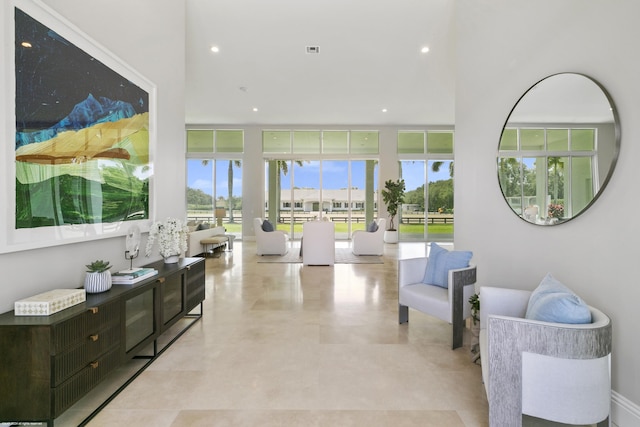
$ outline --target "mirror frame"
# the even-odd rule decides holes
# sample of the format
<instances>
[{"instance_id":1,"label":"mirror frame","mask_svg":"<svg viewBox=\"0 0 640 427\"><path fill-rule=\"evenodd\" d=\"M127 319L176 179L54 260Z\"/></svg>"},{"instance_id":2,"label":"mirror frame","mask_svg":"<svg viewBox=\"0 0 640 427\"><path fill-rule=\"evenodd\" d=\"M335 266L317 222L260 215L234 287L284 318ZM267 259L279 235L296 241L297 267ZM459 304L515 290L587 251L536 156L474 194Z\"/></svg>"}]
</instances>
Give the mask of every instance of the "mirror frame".
<instances>
[{"instance_id":1,"label":"mirror frame","mask_svg":"<svg viewBox=\"0 0 640 427\"><path fill-rule=\"evenodd\" d=\"M500 191L508 208L523 221L529 224L537 226L552 226L566 223L578 217L588 210L597 200L604 191L610 180L616 167L620 151L621 140L620 123L618 113L614 102L610 94L600 82L585 74L574 72L561 72L549 75L537 81L522 94L511 109L503 125L498 142L498 153L496 165L496 174ZM540 223L527 220L524 216L524 212L520 215L512 208L508 201L502 186L500 178L500 148L503 136L513 114L524 98L535 88L543 82L551 78L562 75L575 75L583 77L587 79L598 87L606 99L609 104L613 120L614 140L614 152L606 176L598 190L584 208L569 218L563 219L561 221Z\"/></svg>"}]
</instances>

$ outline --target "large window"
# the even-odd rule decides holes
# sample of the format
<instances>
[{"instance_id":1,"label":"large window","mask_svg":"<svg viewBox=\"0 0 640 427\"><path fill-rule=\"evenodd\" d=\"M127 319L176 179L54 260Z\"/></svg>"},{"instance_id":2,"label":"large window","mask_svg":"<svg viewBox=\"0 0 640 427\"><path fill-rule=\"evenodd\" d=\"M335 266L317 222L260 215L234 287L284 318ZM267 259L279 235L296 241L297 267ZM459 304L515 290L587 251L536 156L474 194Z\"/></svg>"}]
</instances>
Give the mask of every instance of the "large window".
<instances>
[{"instance_id":1,"label":"large window","mask_svg":"<svg viewBox=\"0 0 640 427\"><path fill-rule=\"evenodd\" d=\"M447 130L441 131L399 131L398 136L398 154L400 161L400 175L405 181L406 197L398 218L400 238L404 240L453 241L454 214L453 197L453 131Z\"/></svg>"},{"instance_id":2,"label":"large window","mask_svg":"<svg viewBox=\"0 0 640 427\"><path fill-rule=\"evenodd\" d=\"M302 223L311 219L327 217L335 223L336 239L349 239L354 230L365 229L366 225L379 216L387 216L383 205L379 211L379 176L381 135L377 130L313 129L263 129L260 141L264 167L261 190L252 181L245 189L252 198L244 210L253 211L256 201L263 198L264 205L254 214L269 218L279 229L287 231L293 239L302 237ZM401 240L449 241L453 239L454 218L453 195L453 157L454 135L452 128L443 127L439 129L399 131L397 135L397 155L382 160L387 163L398 161L398 173L406 182L407 198L397 218ZM187 129L187 195L188 217L222 224L231 232L240 235L242 231L242 202L243 158L245 151L244 131L231 129ZM245 176L257 181L255 171L245 171ZM574 162L573 168L585 167ZM252 146L256 141L248 141Z\"/></svg>"},{"instance_id":3,"label":"large window","mask_svg":"<svg viewBox=\"0 0 640 427\"><path fill-rule=\"evenodd\" d=\"M196 220L225 226L228 232L241 236L242 218L242 157L244 142L243 130L196 129L198 130L187 130L187 215L189 220Z\"/></svg>"},{"instance_id":4,"label":"large window","mask_svg":"<svg viewBox=\"0 0 640 427\"><path fill-rule=\"evenodd\" d=\"M271 130L263 132L263 150L265 158L265 216L277 224L277 228L287 231L296 239L302 236L302 224L306 221L326 217L335 223L336 239L347 239L353 230L365 228L365 224L377 217L377 159L379 139L377 131L305 130Z\"/></svg>"}]
</instances>

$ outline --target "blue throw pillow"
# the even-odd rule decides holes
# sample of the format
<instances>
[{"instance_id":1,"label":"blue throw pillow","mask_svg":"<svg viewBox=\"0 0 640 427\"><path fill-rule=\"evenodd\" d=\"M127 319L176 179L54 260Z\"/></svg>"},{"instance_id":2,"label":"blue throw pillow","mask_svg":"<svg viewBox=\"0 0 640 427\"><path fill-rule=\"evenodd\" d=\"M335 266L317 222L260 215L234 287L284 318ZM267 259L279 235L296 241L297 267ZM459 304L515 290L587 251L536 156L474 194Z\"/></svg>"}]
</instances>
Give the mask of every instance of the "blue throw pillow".
<instances>
[{"instance_id":1,"label":"blue throw pillow","mask_svg":"<svg viewBox=\"0 0 640 427\"><path fill-rule=\"evenodd\" d=\"M425 275L423 279L423 283L448 288L448 274L449 270L468 267L473 253L469 251L449 251L441 247L435 243L431 243L431 247Z\"/></svg>"},{"instance_id":2,"label":"blue throw pillow","mask_svg":"<svg viewBox=\"0 0 640 427\"><path fill-rule=\"evenodd\" d=\"M529 319L556 323L577 324L591 323L591 313L587 304L572 291L556 279L551 274L547 274L536 289L532 293L528 305L525 317Z\"/></svg>"},{"instance_id":3,"label":"blue throw pillow","mask_svg":"<svg viewBox=\"0 0 640 427\"><path fill-rule=\"evenodd\" d=\"M374 219L367 227L367 231L370 232L376 232L378 229L378 224L377 224Z\"/></svg>"},{"instance_id":4,"label":"blue throw pillow","mask_svg":"<svg viewBox=\"0 0 640 427\"><path fill-rule=\"evenodd\" d=\"M423 279L423 283L428 284L435 284L436 269L436 265L441 254L447 252L446 249L442 248L435 243L431 243L429 252L427 265L424 278Z\"/></svg>"},{"instance_id":5,"label":"blue throw pillow","mask_svg":"<svg viewBox=\"0 0 640 427\"><path fill-rule=\"evenodd\" d=\"M268 220L264 220L262 224L262 230L266 232L273 232L275 229L272 223Z\"/></svg>"}]
</instances>

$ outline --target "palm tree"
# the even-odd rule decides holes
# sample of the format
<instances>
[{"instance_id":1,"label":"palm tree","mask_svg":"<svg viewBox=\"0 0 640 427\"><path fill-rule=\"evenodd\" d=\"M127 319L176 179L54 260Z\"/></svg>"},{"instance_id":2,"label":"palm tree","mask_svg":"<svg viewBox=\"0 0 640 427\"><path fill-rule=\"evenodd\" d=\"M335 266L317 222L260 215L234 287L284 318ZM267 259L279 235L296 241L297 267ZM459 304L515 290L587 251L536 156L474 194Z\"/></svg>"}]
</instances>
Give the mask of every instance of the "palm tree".
<instances>
[{"instance_id":1,"label":"palm tree","mask_svg":"<svg viewBox=\"0 0 640 427\"><path fill-rule=\"evenodd\" d=\"M277 223L279 219L279 214L281 198L281 176L287 176L288 172L288 160L274 160L270 161L270 172L276 175L270 178L269 193L274 196L269 198L272 203L268 203L269 209L268 215L270 222ZM299 160L294 160L295 164L299 166L303 166L303 161ZM271 179L273 179L273 185L271 185ZM273 166L274 170L271 170Z\"/></svg>"},{"instance_id":2,"label":"palm tree","mask_svg":"<svg viewBox=\"0 0 640 427\"><path fill-rule=\"evenodd\" d=\"M228 171L228 207L229 215L228 213L229 219L229 223L234 223L233 212L234 205L233 198L233 166L236 166L237 168L241 168L241 160L229 160Z\"/></svg>"},{"instance_id":3,"label":"palm tree","mask_svg":"<svg viewBox=\"0 0 640 427\"><path fill-rule=\"evenodd\" d=\"M228 171L228 198L227 207L229 212L228 214L230 223L234 223L233 212L234 205L233 196L233 167L241 168L241 160L229 160ZM210 159L202 159L202 166L206 167L209 163ZM220 197L219 198L220 201L224 201L224 198ZM213 208L215 211L215 206Z\"/></svg>"},{"instance_id":4,"label":"palm tree","mask_svg":"<svg viewBox=\"0 0 640 427\"><path fill-rule=\"evenodd\" d=\"M553 188L554 202L557 203L559 198L559 185L560 177L564 168L564 160L560 157L548 157L548 167L550 172L553 171Z\"/></svg>"},{"instance_id":5,"label":"palm tree","mask_svg":"<svg viewBox=\"0 0 640 427\"><path fill-rule=\"evenodd\" d=\"M431 167L433 172L435 173L439 172L440 168L444 163L444 161L434 161ZM449 174L452 179L454 176L454 162L450 160L449 165Z\"/></svg>"},{"instance_id":6,"label":"palm tree","mask_svg":"<svg viewBox=\"0 0 640 427\"><path fill-rule=\"evenodd\" d=\"M499 160L498 170L499 182L503 193L505 197L511 197L515 196L522 197L521 181L522 177L521 164L517 158L511 157L501 157Z\"/></svg>"}]
</instances>

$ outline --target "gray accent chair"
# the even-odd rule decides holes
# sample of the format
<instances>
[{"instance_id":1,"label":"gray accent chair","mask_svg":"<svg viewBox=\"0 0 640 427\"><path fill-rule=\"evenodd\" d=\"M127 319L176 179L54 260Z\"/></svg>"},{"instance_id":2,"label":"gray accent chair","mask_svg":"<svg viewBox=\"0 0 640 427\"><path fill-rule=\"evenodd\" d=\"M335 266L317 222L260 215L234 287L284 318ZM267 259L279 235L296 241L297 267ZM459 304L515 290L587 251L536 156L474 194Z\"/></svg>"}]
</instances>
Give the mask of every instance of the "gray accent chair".
<instances>
[{"instance_id":1,"label":"gray accent chair","mask_svg":"<svg viewBox=\"0 0 640 427\"><path fill-rule=\"evenodd\" d=\"M531 292L506 288L482 287L480 291L481 308L480 312L481 328L479 335L483 378L489 404L489 426L521 427L523 414L565 424L609 426L611 397L611 357L612 329L609 317L591 306L592 324L566 324L546 322L524 319Z\"/></svg>"},{"instance_id":2,"label":"gray accent chair","mask_svg":"<svg viewBox=\"0 0 640 427\"><path fill-rule=\"evenodd\" d=\"M476 271L475 265L460 269L448 270L448 288L422 283L425 274L428 261L428 257L421 257L398 260L398 267L399 324L406 323L409 319L409 307L452 324L452 350L462 346L463 338L464 320L471 316L471 306L468 302L469 298L475 293Z\"/></svg>"}]
</instances>

